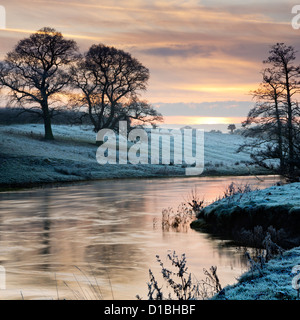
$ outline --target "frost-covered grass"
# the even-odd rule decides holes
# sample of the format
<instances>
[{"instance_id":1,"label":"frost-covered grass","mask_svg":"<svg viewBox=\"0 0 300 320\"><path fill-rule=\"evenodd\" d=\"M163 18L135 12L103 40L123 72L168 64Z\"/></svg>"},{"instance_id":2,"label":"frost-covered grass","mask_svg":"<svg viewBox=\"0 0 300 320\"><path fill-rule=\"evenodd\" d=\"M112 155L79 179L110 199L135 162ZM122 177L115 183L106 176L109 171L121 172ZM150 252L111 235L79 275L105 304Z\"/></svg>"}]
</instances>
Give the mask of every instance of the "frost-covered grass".
<instances>
[{"instance_id":1,"label":"frost-covered grass","mask_svg":"<svg viewBox=\"0 0 300 320\"><path fill-rule=\"evenodd\" d=\"M248 271L241 276L237 284L225 287L222 295L216 295L213 299L244 300L290 300L297 299L298 292L292 287L292 281L296 274L292 272L293 267L300 264L300 247L296 247L283 253L282 257L278 257L269 261L260 272L256 272Z\"/></svg>"},{"instance_id":2,"label":"frost-covered grass","mask_svg":"<svg viewBox=\"0 0 300 320\"><path fill-rule=\"evenodd\" d=\"M231 237L235 238L242 229L251 230L259 225L266 229L272 225L276 230L283 229L286 233L288 238L284 240L284 246L291 247L300 242L300 183L293 183L280 186L273 186L266 189L237 194L214 202L203 209L198 216L199 219L192 223L192 228L204 228L208 231L220 234L226 234Z\"/></svg>"},{"instance_id":3,"label":"frost-covered grass","mask_svg":"<svg viewBox=\"0 0 300 320\"><path fill-rule=\"evenodd\" d=\"M185 176L185 165L154 165L150 164L124 165L99 165L96 160L97 147L95 144L96 136L91 127L83 126L53 125L53 131L56 141L43 141L44 128L42 124L18 124L6 126L0 126L0 183L1 187L12 186L21 186L49 182L73 181L108 178L160 177L167 176ZM245 163L251 159L247 153L236 154L236 148L245 141L243 137L237 135L210 133L205 133L205 143L204 158L205 164L204 175L246 175L250 173L257 174L265 174L265 171L254 166L246 166Z\"/></svg>"},{"instance_id":4,"label":"frost-covered grass","mask_svg":"<svg viewBox=\"0 0 300 320\"><path fill-rule=\"evenodd\" d=\"M300 183L292 183L238 194L218 200L204 208L199 215L199 219L193 223L195 228L205 228L206 230L223 231L228 234L237 235L242 228L250 230L259 225L263 227L267 231L274 226L282 231L286 238L282 242L288 245L290 249L286 251L280 256L269 261L260 269L251 269L240 277L237 284L225 287L220 294L216 295L213 299L244 300L270 300L299 299L298 292L292 287L292 281L298 275L292 272L293 267L298 266L300 271L300 247L298 247L300 242Z\"/></svg>"},{"instance_id":5,"label":"frost-covered grass","mask_svg":"<svg viewBox=\"0 0 300 320\"><path fill-rule=\"evenodd\" d=\"M246 211L253 212L262 208L275 212L279 209L287 210L289 214L300 212L300 183L294 183L279 185L275 185L265 189L249 190L247 188L245 192L237 192L230 196L227 196L212 203L201 211L201 217L208 219L212 214L219 215L229 214L235 208Z\"/></svg>"}]
</instances>

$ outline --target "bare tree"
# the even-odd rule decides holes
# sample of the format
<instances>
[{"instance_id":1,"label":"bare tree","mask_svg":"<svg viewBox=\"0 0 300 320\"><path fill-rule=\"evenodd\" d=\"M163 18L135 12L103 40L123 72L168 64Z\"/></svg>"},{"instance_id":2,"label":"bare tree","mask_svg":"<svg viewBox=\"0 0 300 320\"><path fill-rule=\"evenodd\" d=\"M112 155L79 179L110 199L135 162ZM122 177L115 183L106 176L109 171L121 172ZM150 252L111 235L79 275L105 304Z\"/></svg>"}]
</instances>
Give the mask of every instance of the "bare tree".
<instances>
[{"instance_id":1,"label":"bare tree","mask_svg":"<svg viewBox=\"0 0 300 320\"><path fill-rule=\"evenodd\" d=\"M293 100L294 95L300 92L299 82L300 78L300 66L295 66L293 63L296 58L296 53L295 49L291 46L287 46L283 43L278 43L271 47L270 54L268 58L264 62L273 66L276 73L280 82L284 88L286 113L287 117L287 128L288 150L289 157L288 158L288 171L290 176L293 176L296 163L295 146L295 117L298 110L298 105L297 101Z\"/></svg>"},{"instance_id":2,"label":"bare tree","mask_svg":"<svg viewBox=\"0 0 300 320\"><path fill-rule=\"evenodd\" d=\"M295 178L295 167L300 169L299 162L299 123L297 119L299 112L298 103L296 99L296 95L299 91L300 67L292 65L295 58L295 51L293 47L284 45L283 43L278 43L270 48L270 55L264 63L270 65L262 71L263 80L258 89L252 92L253 97L256 101L255 106L251 109L243 126L247 128L244 132L245 135L253 137L257 139L240 147L240 150L250 149L252 159L258 164L293 179ZM274 161L279 160L279 167Z\"/></svg>"},{"instance_id":3,"label":"bare tree","mask_svg":"<svg viewBox=\"0 0 300 320\"><path fill-rule=\"evenodd\" d=\"M128 53L115 48L100 44L94 45L83 55L81 60L72 69L73 84L77 94L75 94L73 100L80 110L85 110L89 116L96 132L103 128L115 128L119 120L125 120L130 121L134 119L143 122L153 122L162 120L161 115L147 103L138 99L138 92L146 90L150 71Z\"/></svg>"},{"instance_id":4,"label":"bare tree","mask_svg":"<svg viewBox=\"0 0 300 320\"><path fill-rule=\"evenodd\" d=\"M266 160L279 159L279 173L284 174L286 168L285 163L287 162L284 141L286 122L285 113L283 109L284 101L284 89L278 78L278 76L271 68L267 68L262 72L263 80L258 89L252 92L253 97L256 101L255 106L249 111L247 119L243 124L244 127L255 124L255 126L249 127L245 134L251 137L258 137L259 141L251 144L254 148L256 143L261 146L263 141L265 147L252 153L252 158L260 165L270 169L270 165L265 162ZM274 169L273 164L271 169Z\"/></svg>"},{"instance_id":5,"label":"bare tree","mask_svg":"<svg viewBox=\"0 0 300 320\"><path fill-rule=\"evenodd\" d=\"M41 115L44 121L45 135L45 139L50 140L54 139L51 126L51 119L55 110L49 106L56 102L63 89L70 84L71 79L70 75L65 68L72 63L76 58L77 46L74 40L66 40L61 33L52 28L44 27L35 33L24 39L18 42L14 50L8 53L4 61L0 62L0 86L8 88L12 98L11 102L23 107L24 111L33 112Z\"/></svg>"},{"instance_id":6,"label":"bare tree","mask_svg":"<svg viewBox=\"0 0 300 320\"><path fill-rule=\"evenodd\" d=\"M232 135L235 129L236 131L236 127L235 124L229 124L227 129L231 131L230 132Z\"/></svg>"}]
</instances>

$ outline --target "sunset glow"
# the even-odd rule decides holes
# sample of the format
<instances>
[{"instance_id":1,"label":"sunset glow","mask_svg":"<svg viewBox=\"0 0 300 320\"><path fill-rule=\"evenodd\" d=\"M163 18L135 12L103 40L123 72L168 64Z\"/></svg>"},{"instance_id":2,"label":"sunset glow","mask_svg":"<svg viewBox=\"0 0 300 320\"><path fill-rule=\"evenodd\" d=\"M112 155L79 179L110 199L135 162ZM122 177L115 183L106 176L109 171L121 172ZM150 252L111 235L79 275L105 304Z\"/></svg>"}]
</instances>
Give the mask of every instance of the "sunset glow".
<instances>
[{"instance_id":1,"label":"sunset glow","mask_svg":"<svg viewBox=\"0 0 300 320\"><path fill-rule=\"evenodd\" d=\"M201 117L171 116L166 116L165 119L164 124L172 124L193 125L202 125L200 124L207 125L229 124L236 123L241 123L246 118L242 117Z\"/></svg>"},{"instance_id":2,"label":"sunset glow","mask_svg":"<svg viewBox=\"0 0 300 320\"><path fill-rule=\"evenodd\" d=\"M299 30L294 30L291 26L291 9L294 4L289 1L261 1L255 0L245 3L230 0L224 1L211 0L167 1L137 0L131 1L105 0L80 2L75 0L67 1L54 1L36 0L32 1L6 0L1 3L5 8L7 13L5 30L0 30L1 44L0 54L2 58L16 45L17 41L29 34L45 26L53 27L66 37L75 39L83 53L94 43L103 43L129 52L151 71L147 91L141 93L141 97L158 106L165 106L164 110L165 122L208 124L221 123L240 123L246 116L253 102L250 91L257 88L261 80L262 61L267 57L270 46L277 42L284 42L295 45L295 49L299 51ZM192 104L199 104L194 115L191 108L187 114L187 108ZM203 112L200 104L212 103Z\"/></svg>"}]
</instances>

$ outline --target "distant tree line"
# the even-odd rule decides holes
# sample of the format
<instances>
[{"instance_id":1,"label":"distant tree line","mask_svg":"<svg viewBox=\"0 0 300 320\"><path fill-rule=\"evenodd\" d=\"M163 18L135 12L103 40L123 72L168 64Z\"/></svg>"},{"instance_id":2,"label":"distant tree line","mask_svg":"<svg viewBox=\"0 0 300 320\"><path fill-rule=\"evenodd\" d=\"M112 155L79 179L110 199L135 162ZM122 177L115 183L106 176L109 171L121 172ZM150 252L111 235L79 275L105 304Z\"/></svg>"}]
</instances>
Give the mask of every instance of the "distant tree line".
<instances>
[{"instance_id":1,"label":"distant tree line","mask_svg":"<svg viewBox=\"0 0 300 320\"><path fill-rule=\"evenodd\" d=\"M21 108L23 112L30 112L43 120L45 131L44 138L49 141L54 139L51 125L53 117L61 110L74 110L78 116L76 121L81 122L87 117L96 131L105 128L115 129L121 119L131 124L134 120L140 124L147 123L153 124L162 120L161 114L145 101L139 99L139 94L147 89L147 83L150 75L149 70L130 54L121 50L101 44L94 45L84 54L79 53L79 49L75 41L65 39L62 34L54 29L45 27L32 34L27 38L20 40L12 51L7 54L4 60L0 62L0 86L9 106Z\"/></svg>"},{"instance_id":2,"label":"distant tree line","mask_svg":"<svg viewBox=\"0 0 300 320\"><path fill-rule=\"evenodd\" d=\"M300 90L300 66L295 64L296 52L292 46L288 46L283 43L277 43L271 47L268 58L263 62L266 66L262 71L262 81L257 90L252 92L255 103L254 107L250 110L247 119L243 124L245 129L244 133L246 136L256 138L242 146L239 150L250 150L252 158L256 164L271 170L276 173L286 176L291 180L298 180L300 175L300 108L298 101Z\"/></svg>"},{"instance_id":3,"label":"distant tree line","mask_svg":"<svg viewBox=\"0 0 300 320\"><path fill-rule=\"evenodd\" d=\"M25 112L23 108L19 108L17 107L13 108L9 107L0 107L0 125L25 124L38 124L43 123L43 120L39 113L39 108L36 109L37 113ZM53 116L51 120L51 124L68 125L87 125L91 126L92 124L88 116L87 117L85 112L81 112L65 109L67 110L59 110L59 112L53 114Z\"/></svg>"}]
</instances>

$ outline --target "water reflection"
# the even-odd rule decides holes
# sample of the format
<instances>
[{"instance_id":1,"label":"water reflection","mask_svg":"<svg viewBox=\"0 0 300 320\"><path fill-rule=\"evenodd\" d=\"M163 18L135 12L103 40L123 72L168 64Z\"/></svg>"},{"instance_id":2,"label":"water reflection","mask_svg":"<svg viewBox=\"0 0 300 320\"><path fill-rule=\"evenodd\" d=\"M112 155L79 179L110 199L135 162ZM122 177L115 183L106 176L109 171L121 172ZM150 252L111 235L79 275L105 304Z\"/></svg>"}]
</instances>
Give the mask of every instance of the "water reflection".
<instances>
[{"instance_id":1,"label":"water reflection","mask_svg":"<svg viewBox=\"0 0 300 320\"><path fill-rule=\"evenodd\" d=\"M111 298L111 288L116 299L134 299L136 294L146 297L146 282L148 278L148 268L159 271L154 255L159 254L163 259L169 250L176 250L177 254L186 253L190 272L194 273L198 279L202 277L202 269L214 265L218 265L218 272L222 285L234 282L236 277L245 269L245 261L241 253L231 246L227 246L226 242L189 229L185 232L163 232L160 227L153 228L153 218L160 219L162 209L168 207L176 208L194 186L209 202L219 196L230 182L249 182L264 187L274 183L277 177L264 177L263 183L254 178L236 177L225 178L186 178L100 181L64 187L0 193L0 260L7 273L7 291L1 293L0 298L20 298L20 289L27 298L57 297L57 288L60 296L72 297L73 291L68 286L72 283L78 284L78 266L81 270L92 271L92 279L96 279L102 288L104 298Z\"/></svg>"}]
</instances>

